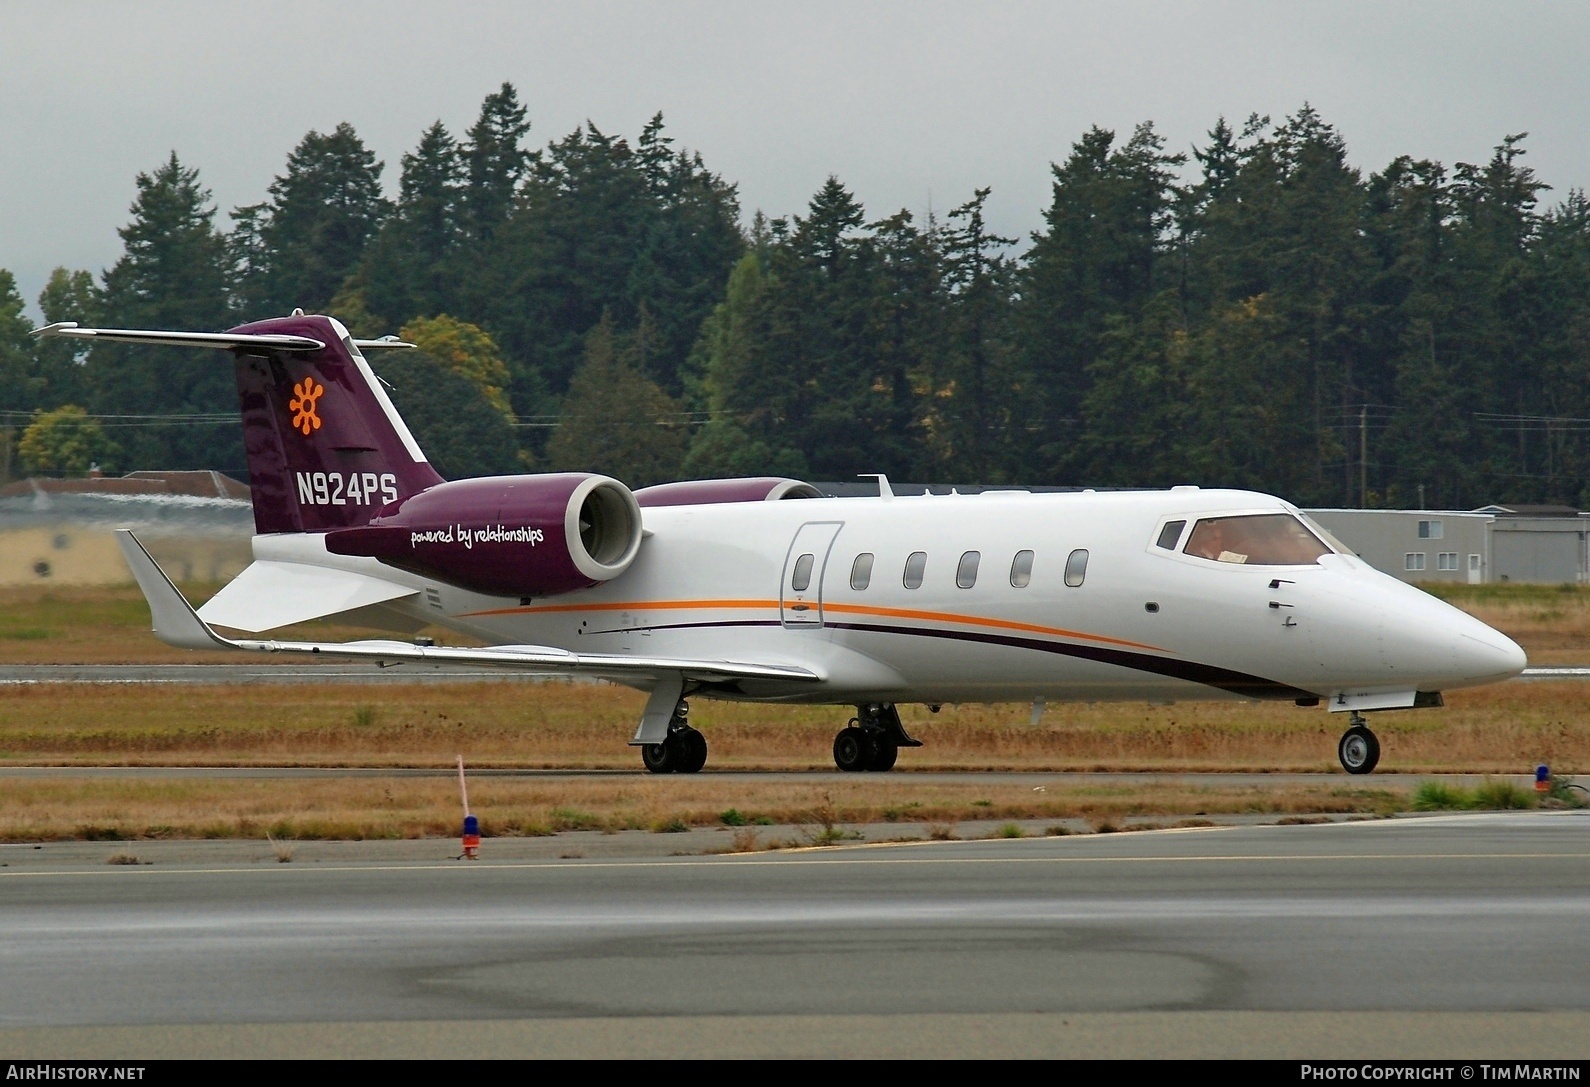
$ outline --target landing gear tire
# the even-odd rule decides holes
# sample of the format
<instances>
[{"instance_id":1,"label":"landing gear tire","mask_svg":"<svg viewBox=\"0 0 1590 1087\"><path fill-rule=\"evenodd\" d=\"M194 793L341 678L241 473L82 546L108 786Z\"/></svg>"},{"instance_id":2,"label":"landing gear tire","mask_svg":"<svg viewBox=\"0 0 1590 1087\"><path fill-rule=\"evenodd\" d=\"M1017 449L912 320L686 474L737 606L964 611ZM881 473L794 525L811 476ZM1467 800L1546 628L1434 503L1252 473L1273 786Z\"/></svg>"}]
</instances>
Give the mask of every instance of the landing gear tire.
<instances>
[{"instance_id":1,"label":"landing gear tire","mask_svg":"<svg viewBox=\"0 0 1590 1087\"><path fill-rule=\"evenodd\" d=\"M700 731L690 728L678 734L681 738L681 745L683 752L682 760L677 772L684 773L697 773L703 768L707 760L708 748L706 739Z\"/></svg>"},{"instance_id":2,"label":"landing gear tire","mask_svg":"<svg viewBox=\"0 0 1590 1087\"><path fill-rule=\"evenodd\" d=\"M1346 731L1339 742L1338 749L1339 761L1347 773L1354 775L1365 775L1374 771L1380 756L1380 745L1374 733L1367 726L1356 724Z\"/></svg>"},{"instance_id":3,"label":"landing gear tire","mask_svg":"<svg viewBox=\"0 0 1590 1087\"><path fill-rule=\"evenodd\" d=\"M643 764L648 771L655 774L673 773L676 767L673 765L671 745L666 742L642 745L641 750Z\"/></svg>"},{"instance_id":4,"label":"landing gear tire","mask_svg":"<svg viewBox=\"0 0 1590 1087\"><path fill-rule=\"evenodd\" d=\"M662 743L643 745L641 749L643 763L647 770L653 773L698 773L707 761L708 747L704 735L697 730L687 727L671 732Z\"/></svg>"},{"instance_id":5,"label":"landing gear tire","mask_svg":"<svg viewBox=\"0 0 1590 1087\"><path fill-rule=\"evenodd\" d=\"M874 757L867 769L874 772L886 772L893 768L897 759L899 751L899 746L892 738L881 737L876 740Z\"/></svg>"},{"instance_id":6,"label":"landing gear tire","mask_svg":"<svg viewBox=\"0 0 1590 1087\"><path fill-rule=\"evenodd\" d=\"M871 769L876 757L877 748L873 739L861 728L854 726L843 728L836 736L833 747L833 755L836 766L843 772L861 772Z\"/></svg>"}]
</instances>

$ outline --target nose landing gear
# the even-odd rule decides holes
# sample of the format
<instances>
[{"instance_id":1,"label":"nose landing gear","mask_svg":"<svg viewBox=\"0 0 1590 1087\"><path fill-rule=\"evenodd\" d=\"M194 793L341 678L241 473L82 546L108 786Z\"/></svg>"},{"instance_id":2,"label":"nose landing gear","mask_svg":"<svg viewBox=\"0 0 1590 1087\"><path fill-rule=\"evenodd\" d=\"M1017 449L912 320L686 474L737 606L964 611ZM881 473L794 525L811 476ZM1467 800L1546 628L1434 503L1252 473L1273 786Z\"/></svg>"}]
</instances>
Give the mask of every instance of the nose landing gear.
<instances>
[{"instance_id":1,"label":"nose landing gear","mask_svg":"<svg viewBox=\"0 0 1590 1087\"><path fill-rule=\"evenodd\" d=\"M1340 739L1338 746L1339 762L1350 775L1366 775L1374 770L1380 757L1380 745L1378 739L1368 727L1361 713L1352 712L1349 727Z\"/></svg>"},{"instance_id":2,"label":"nose landing gear","mask_svg":"<svg viewBox=\"0 0 1590 1087\"><path fill-rule=\"evenodd\" d=\"M687 719L689 709L688 702L681 699L675 708L665 740L661 743L642 745L641 750L644 767L652 773L696 773L702 769L707 759L708 747L704 735L689 725Z\"/></svg>"},{"instance_id":3,"label":"nose landing gear","mask_svg":"<svg viewBox=\"0 0 1590 1087\"><path fill-rule=\"evenodd\" d=\"M868 704L859 706L857 716L835 736L833 755L837 768L847 772L884 772L892 769L897 759L899 747L921 747L921 742L910 737L903 728L896 707L892 704Z\"/></svg>"}]
</instances>

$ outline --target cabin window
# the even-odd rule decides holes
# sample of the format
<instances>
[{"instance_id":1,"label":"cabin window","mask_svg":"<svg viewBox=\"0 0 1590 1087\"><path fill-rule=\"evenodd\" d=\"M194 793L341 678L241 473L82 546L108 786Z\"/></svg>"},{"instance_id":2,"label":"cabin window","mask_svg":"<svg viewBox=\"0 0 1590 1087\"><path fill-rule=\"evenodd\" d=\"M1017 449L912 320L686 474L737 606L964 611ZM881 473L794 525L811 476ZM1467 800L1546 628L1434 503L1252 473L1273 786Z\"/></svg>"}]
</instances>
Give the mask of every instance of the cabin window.
<instances>
[{"instance_id":1,"label":"cabin window","mask_svg":"<svg viewBox=\"0 0 1590 1087\"><path fill-rule=\"evenodd\" d=\"M1162 529L1156 542L1157 547L1174 551L1186 524L1186 520L1178 520L1167 523Z\"/></svg>"},{"instance_id":2,"label":"cabin window","mask_svg":"<svg viewBox=\"0 0 1590 1087\"><path fill-rule=\"evenodd\" d=\"M956 581L958 588L969 589L975 585L980 559L980 553L976 551L967 551L961 557L957 568Z\"/></svg>"},{"instance_id":3,"label":"cabin window","mask_svg":"<svg viewBox=\"0 0 1590 1087\"><path fill-rule=\"evenodd\" d=\"M903 584L906 589L917 589L923 584L928 555L924 552L914 552L909 555L906 561L903 579Z\"/></svg>"},{"instance_id":4,"label":"cabin window","mask_svg":"<svg viewBox=\"0 0 1590 1087\"><path fill-rule=\"evenodd\" d=\"M791 581L791 589L796 592L804 592L809 588L815 559L814 554L808 553L798 557L794 565Z\"/></svg>"},{"instance_id":5,"label":"cabin window","mask_svg":"<svg viewBox=\"0 0 1590 1087\"><path fill-rule=\"evenodd\" d=\"M1332 553L1330 548L1290 513L1209 518L1198 521L1184 549L1186 554L1222 562L1255 565L1293 565L1316 564L1319 556Z\"/></svg>"},{"instance_id":6,"label":"cabin window","mask_svg":"<svg viewBox=\"0 0 1590 1087\"><path fill-rule=\"evenodd\" d=\"M850 577L850 585L853 590L864 590L868 588L874 562L874 555L870 553L861 553L854 560Z\"/></svg>"},{"instance_id":7,"label":"cabin window","mask_svg":"<svg viewBox=\"0 0 1590 1087\"><path fill-rule=\"evenodd\" d=\"M1072 551L1068 557L1065 568L1064 581L1068 587L1078 587L1082 585L1085 578L1089 554L1087 549L1078 549Z\"/></svg>"},{"instance_id":8,"label":"cabin window","mask_svg":"<svg viewBox=\"0 0 1590 1087\"><path fill-rule=\"evenodd\" d=\"M1026 588L1030 583L1034 554L1033 550L1023 550L1016 553L1013 560L1010 573L1010 585L1017 588Z\"/></svg>"}]
</instances>

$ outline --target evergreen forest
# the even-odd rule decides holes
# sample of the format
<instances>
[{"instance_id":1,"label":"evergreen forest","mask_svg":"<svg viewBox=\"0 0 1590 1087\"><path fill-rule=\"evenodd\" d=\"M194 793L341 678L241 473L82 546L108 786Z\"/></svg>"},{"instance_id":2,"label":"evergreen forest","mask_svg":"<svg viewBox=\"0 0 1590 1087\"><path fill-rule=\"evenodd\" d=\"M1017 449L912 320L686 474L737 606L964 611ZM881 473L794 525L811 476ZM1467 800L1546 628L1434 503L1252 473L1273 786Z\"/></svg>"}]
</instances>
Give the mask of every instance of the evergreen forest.
<instances>
[{"instance_id":1,"label":"evergreen forest","mask_svg":"<svg viewBox=\"0 0 1590 1087\"><path fill-rule=\"evenodd\" d=\"M1030 238L999 237L988 225L982 188L941 214L870 211L834 176L798 212L775 217L742 208L735 184L670 138L659 113L633 139L586 126L540 145L513 87L504 83L461 135L433 123L390 176L350 125L304 135L259 203L220 214L196 167L173 154L137 179L121 257L103 273L57 268L37 301L45 320L115 327L215 330L299 309L336 315L359 336L399 335L420 347L372 359L439 470L450 477L519 471L602 470L636 487L674 478L762 474L842 481L870 471L919 482L1113 487L1228 486L1262 489L1305 505L1470 508L1492 502L1590 503L1590 201L1577 189L1557 198L1526 164L1526 134L1504 135L1486 162L1446 164L1403 156L1368 174L1350 165L1344 136L1308 105L1285 119L1215 120L1201 147L1175 152L1148 121L1128 133L1089 129L1052 166L1050 203ZM208 352L36 340L11 275L0 269L0 475L213 467L246 479L230 365Z\"/></svg>"}]
</instances>

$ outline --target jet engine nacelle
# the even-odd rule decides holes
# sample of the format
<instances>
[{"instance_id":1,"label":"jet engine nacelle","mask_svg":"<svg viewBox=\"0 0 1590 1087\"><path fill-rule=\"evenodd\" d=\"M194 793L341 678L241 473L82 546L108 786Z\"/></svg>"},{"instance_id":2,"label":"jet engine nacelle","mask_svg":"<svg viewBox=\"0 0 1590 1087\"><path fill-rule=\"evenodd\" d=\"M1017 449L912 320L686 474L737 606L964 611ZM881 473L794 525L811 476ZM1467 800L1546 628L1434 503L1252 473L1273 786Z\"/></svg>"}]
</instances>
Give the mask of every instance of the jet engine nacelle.
<instances>
[{"instance_id":1,"label":"jet engine nacelle","mask_svg":"<svg viewBox=\"0 0 1590 1087\"><path fill-rule=\"evenodd\" d=\"M504 596L541 597L587 588L621 575L634 560L642 539L641 511L632 492L617 480L600 475L570 473L478 478L442 483L384 508L368 525L331 531L326 536L326 549L335 554L373 557L389 565L481 593Z\"/></svg>"},{"instance_id":2,"label":"jet engine nacelle","mask_svg":"<svg viewBox=\"0 0 1590 1087\"><path fill-rule=\"evenodd\" d=\"M641 507L772 501L821 497L821 492L807 482L783 477L747 477L673 482L651 486L634 492Z\"/></svg>"}]
</instances>

